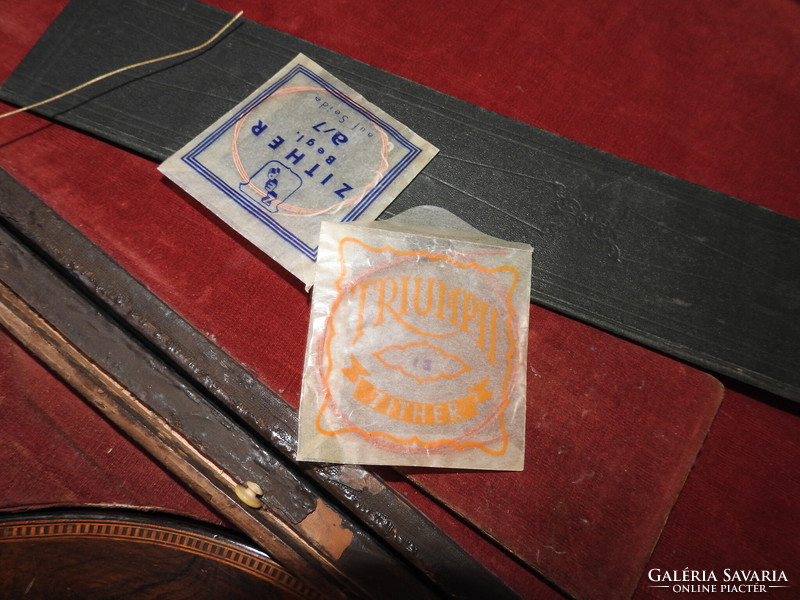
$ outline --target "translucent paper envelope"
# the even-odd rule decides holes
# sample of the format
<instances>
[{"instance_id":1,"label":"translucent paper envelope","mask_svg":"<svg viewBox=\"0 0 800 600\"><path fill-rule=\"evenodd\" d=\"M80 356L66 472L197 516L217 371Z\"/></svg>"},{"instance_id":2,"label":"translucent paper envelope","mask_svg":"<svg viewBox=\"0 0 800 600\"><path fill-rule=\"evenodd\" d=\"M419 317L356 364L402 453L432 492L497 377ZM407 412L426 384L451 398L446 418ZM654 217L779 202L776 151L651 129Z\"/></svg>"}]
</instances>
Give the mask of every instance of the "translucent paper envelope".
<instances>
[{"instance_id":1,"label":"translucent paper envelope","mask_svg":"<svg viewBox=\"0 0 800 600\"><path fill-rule=\"evenodd\" d=\"M531 261L531 246L504 242L476 232L442 209L423 207L404 219L360 225L326 223L322 224L300 411L299 460L367 464L409 465L480 469L522 470L524 455L526 360ZM434 229L420 223L448 223L448 230Z\"/></svg>"},{"instance_id":2,"label":"translucent paper envelope","mask_svg":"<svg viewBox=\"0 0 800 600\"><path fill-rule=\"evenodd\" d=\"M313 283L320 222L328 221L343 222L374 220L436 153L437 149L304 55L299 55L283 69L161 165L160 170L237 231L307 284Z\"/></svg>"}]
</instances>

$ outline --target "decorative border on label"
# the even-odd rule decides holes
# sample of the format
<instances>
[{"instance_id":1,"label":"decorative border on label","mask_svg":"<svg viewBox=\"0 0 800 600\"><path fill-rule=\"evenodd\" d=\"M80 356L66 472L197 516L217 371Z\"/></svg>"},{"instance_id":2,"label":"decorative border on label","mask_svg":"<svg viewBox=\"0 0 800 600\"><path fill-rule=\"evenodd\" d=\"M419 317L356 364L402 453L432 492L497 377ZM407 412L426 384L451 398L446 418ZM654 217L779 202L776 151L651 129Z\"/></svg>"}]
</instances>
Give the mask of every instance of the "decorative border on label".
<instances>
[{"instance_id":1,"label":"decorative border on label","mask_svg":"<svg viewBox=\"0 0 800 600\"><path fill-rule=\"evenodd\" d=\"M485 268L476 261L460 262L449 256L414 250L407 251L397 250L388 245L376 248L356 238L346 237L339 240L339 254L341 274L335 283L337 294L326 318L324 331L319 334L317 352L324 354L325 360L320 362L320 378L324 392L323 400L316 414L315 423L316 431L322 435L334 437L346 433L354 433L372 443L396 451L403 447L406 452L424 452L428 453L460 451L469 448L477 448L495 457L505 453L508 447L509 434L505 424L505 411L510 403L508 392L514 369L514 358L518 348L514 333L514 323L515 313L512 302L513 293L519 281L519 274L515 268L508 266ZM350 422L340 428L329 430L322 425L323 415L337 404L328 383L335 362L332 356L331 342L337 334L333 325L333 319L340 303L358 280L383 268L419 258L420 256L433 261L443 261L461 269L472 269L490 276L504 271L512 273L513 281L503 295L508 312L505 322L509 341L509 350L505 357L505 370L501 387L502 396L496 410L478 427L455 439L442 439L434 441L425 441L414 435L407 438L398 437L389 432L377 430L367 431ZM388 251L396 257L387 263L375 266L352 281L343 283L345 272L344 245L349 242L360 246L366 250L378 254ZM500 427L500 437L495 440L479 441L471 438L486 426L490 420L495 419ZM488 445L500 440L501 447L495 451Z\"/></svg>"},{"instance_id":2,"label":"decorative border on label","mask_svg":"<svg viewBox=\"0 0 800 600\"><path fill-rule=\"evenodd\" d=\"M278 222L262 207L218 176L201 161L201 154L218 141L220 137L233 128L237 122L299 75L304 75L384 131L399 145L407 149L407 154L400 159L360 201L355 204L339 222L354 221L379 198L382 193L392 184L423 150L414 144L389 124L320 76L302 65L296 65L286 74L264 90L239 110L214 131L180 158L184 162L251 215L268 227L289 244L313 261L316 260L318 246L311 246Z\"/></svg>"}]
</instances>

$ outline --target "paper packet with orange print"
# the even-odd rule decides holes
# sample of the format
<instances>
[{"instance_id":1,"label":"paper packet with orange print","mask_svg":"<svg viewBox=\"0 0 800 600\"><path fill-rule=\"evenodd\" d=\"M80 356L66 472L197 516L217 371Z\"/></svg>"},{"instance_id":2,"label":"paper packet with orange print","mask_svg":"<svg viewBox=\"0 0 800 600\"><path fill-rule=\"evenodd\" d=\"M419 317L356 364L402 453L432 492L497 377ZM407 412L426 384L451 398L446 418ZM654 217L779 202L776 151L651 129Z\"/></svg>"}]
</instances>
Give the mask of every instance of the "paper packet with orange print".
<instances>
[{"instance_id":1,"label":"paper packet with orange print","mask_svg":"<svg viewBox=\"0 0 800 600\"><path fill-rule=\"evenodd\" d=\"M532 249L528 245L505 242L482 234L442 209L421 206L392 220L365 224L326 223L322 225L301 399L298 460L326 462L507 470L522 470L524 461L526 358Z\"/></svg>"}]
</instances>

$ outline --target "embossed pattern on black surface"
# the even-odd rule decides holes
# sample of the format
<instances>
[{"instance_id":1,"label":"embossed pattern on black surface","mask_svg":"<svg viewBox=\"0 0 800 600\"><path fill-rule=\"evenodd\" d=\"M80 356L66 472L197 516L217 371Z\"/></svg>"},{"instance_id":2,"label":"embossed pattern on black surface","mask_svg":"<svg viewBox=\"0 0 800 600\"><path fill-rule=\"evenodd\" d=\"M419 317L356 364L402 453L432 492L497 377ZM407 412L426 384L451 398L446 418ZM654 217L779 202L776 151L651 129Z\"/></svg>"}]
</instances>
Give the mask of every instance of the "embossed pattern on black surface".
<instances>
[{"instance_id":1,"label":"embossed pattern on black surface","mask_svg":"<svg viewBox=\"0 0 800 600\"><path fill-rule=\"evenodd\" d=\"M44 107L40 112L160 160L171 154L301 51L439 147L440 153L390 207L391 214L422 203L442 205L492 236L530 243L535 247L531 298L539 303L690 362L796 400L800 395L800 222L503 117L247 20L202 54L128 73ZM0 96L21 105L36 101L120 66L186 48L207 39L230 15L207 5L145 0L129 3L73 1L3 87Z\"/></svg>"}]
</instances>

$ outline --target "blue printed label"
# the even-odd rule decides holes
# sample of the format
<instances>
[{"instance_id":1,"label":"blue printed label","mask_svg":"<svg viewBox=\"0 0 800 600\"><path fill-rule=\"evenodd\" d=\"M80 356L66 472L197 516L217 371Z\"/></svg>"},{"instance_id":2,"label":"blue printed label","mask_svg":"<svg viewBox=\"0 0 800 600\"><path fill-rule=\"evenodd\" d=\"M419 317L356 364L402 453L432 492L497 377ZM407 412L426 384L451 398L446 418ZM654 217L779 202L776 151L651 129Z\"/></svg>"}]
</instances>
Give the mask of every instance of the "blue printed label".
<instances>
[{"instance_id":1,"label":"blue printed label","mask_svg":"<svg viewBox=\"0 0 800 600\"><path fill-rule=\"evenodd\" d=\"M301 54L274 77L163 164L159 169L263 250L308 284L313 281L313 263L316 259L320 224L324 221L342 222L374 219L437 152L435 148Z\"/></svg>"}]
</instances>

